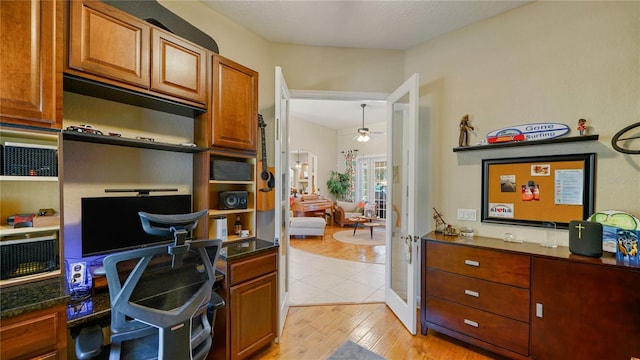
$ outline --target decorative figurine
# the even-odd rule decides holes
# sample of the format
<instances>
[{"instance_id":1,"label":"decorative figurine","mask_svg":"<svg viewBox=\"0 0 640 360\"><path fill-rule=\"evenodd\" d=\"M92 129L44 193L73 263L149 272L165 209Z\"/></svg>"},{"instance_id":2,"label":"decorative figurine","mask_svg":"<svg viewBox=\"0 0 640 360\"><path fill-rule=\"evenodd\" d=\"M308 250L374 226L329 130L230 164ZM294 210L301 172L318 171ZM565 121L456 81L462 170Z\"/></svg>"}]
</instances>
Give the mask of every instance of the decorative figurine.
<instances>
[{"instance_id":1,"label":"decorative figurine","mask_svg":"<svg viewBox=\"0 0 640 360\"><path fill-rule=\"evenodd\" d=\"M474 131L474 127L469 124L469 115L465 114L462 118L459 125L460 130L459 141L459 145L460 147L465 146L469 146L469 131Z\"/></svg>"},{"instance_id":2,"label":"decorative figurine","mask_svg":"<svg viewBox=\"0 0 640 360\"><path fill-rule=\"evenodd\" d=\"M447 224L442 215L435 209L437 208L433 208L434 212L433 219L434 219L436 223L435 232L438 233L444 233L444 231L447 226Z\"/></svg>"},{"instance_id":3,"label":"decorative figurine","mask_svg":"<svg viewBox=\"0 0 640 360\"><path fill-rule=\"evenodd\" d=\"M580 136L582 136L586 135L587 130L586 121L585 119L579 119L578 121L578 125L577 129L579 133Z\"/></svg>"}]
</instances>

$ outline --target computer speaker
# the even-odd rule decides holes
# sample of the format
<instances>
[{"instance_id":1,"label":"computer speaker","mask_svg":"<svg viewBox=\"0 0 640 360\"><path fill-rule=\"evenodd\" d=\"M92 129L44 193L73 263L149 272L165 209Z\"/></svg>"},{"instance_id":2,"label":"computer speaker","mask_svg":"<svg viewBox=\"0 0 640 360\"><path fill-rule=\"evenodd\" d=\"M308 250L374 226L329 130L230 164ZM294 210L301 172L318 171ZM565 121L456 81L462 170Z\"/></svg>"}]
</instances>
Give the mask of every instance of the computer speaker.
<instances>
[{"instance_id":1,"label":"computer speaker","mask_svg":"<svg viewBox=\"0 0 640 360\"><path fill-rule=\"evenodd\" d=\"M247 209L248 203L248 191L223 191L219 193L219 209L223 210L228 209Z\"/></svg>"},{"instance_id":2,"label":"computer speaker","mask_svg":"<svg viewBox=\"0 0 640 360\"><path fill-rule=\"evenodd\" d=\"M603 252L603 231L602 224L596 222L584 221L571 221L569 224L569 248L571 253L584 256L598 258L602 256Z\"/></svg>"}]
</instances>

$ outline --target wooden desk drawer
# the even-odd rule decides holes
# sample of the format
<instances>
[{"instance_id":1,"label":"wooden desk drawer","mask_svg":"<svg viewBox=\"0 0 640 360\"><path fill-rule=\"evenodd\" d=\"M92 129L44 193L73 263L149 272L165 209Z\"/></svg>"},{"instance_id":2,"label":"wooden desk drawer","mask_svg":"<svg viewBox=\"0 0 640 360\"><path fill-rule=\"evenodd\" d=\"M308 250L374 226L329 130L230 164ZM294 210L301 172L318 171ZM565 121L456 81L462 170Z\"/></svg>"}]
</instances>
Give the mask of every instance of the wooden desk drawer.
<instances>
[{"instance_id":1,"label":"wooden desk drawer","mask_svg":"<svg viewBox=\"0 0 640 360\"><path fill-rule=\"evenodd\" d=\"M426 266L454 273L525 288L530 288L530 257L526 255L511 254L502 252L434 242L428 242L426 255L427 261Z\"/></svg>"},{"instance_id":2,"label":"wooden desk drawer","mask_svg":"<svg viewBox=\"0 0 640 360\"><path fill-rule=\"evenodd\" d=\"M426 275L426 290L428 295L441 298L476 308L525 322L529 323L529 313L530 291L526 289L496 283L455 274L441 271L429 268Z\"/></svg>"},{"instance_id":3,"label":"wooden desk drawer","mask_svg":"<svg viewBox=\"0 0 640 360\"><path fill-rule=\"evenodd\" d=\"M529 324L461 305L429 296L427 296L426 303L426 313L427 321L478 339L510 350L524 355L528 355L529 342Z\"/></svg>"},{"instance_id":4,"label":"wooden desk drawer","mask_svg":"<svg viewBox=\"0 0 640 360\"><path fill-rule=\"evenodd\" d=\"M229 273L230 278L229 282L231 286L277 270L277 252L273 252L266 254L241 260L231 263Z\"/></svg>"}]
</instances>

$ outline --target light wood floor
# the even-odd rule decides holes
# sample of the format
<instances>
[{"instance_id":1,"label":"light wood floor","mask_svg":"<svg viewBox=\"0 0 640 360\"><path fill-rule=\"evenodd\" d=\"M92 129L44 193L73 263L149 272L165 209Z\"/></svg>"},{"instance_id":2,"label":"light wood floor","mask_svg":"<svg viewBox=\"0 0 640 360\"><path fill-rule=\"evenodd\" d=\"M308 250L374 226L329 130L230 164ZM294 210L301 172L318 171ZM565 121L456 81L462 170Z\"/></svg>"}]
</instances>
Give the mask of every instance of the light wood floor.
<instances>
[{"instance_id":1,"label":"light wood floor","mask_svg":"<svg viewBox=\"0 0 640 360\"><path fill-rule=\"evenodd\" d=\"M337 241L332 237L335 232L347 229L353 229L353 227L346 226L342 228L338 225L326 225L324 239L319 236L307 236L304 238L298 238L292 237L290 241L290 245L298 249L320 255L346 260L384 264L386 252L384 244L380 246L358 245L344 243Z\"/></svg>"},{"instance_id":2,"label":"light wood floor","mask_svg":"<svg viewBox=\"0 0 640 360\"><path fill-rule=\"evenodd\" d=\"M388 359L459 360L503 359L499 356L441 334L429 331L428 336L411 335L388 307L384 304L351 304L290 307L282 336L279 343L273 345L252 359L257 360L279 359L284 360L317 360L326 359L346 341L350 340ZM333 239L332 233L345 229L338 226L327 226L325 233L324 240L319 237L307 237L303 239L291 239L291 246L305 251L346 260L384 263L385 253L385 246L368 246L345 244Z\"/></svg>"},{"instance_id":3,"label":"light wood floor","mask_svg":"<svg viewBox=\"0 0 640 360\"><path fill-rule=\"evenodd\" d=\"M289 360L319 360L326 359L346 341L350 340L390 360L418 359L429 360L465 360L502 359L496 355L443 335L430 331L427 336L418 335L412 336L390 310L383 304L356 304L352 305L335 305L294 307L290 308L280 343L275 344L252 359L257 360L268 360L272 359Z\"/></svg>"}]
</instances>

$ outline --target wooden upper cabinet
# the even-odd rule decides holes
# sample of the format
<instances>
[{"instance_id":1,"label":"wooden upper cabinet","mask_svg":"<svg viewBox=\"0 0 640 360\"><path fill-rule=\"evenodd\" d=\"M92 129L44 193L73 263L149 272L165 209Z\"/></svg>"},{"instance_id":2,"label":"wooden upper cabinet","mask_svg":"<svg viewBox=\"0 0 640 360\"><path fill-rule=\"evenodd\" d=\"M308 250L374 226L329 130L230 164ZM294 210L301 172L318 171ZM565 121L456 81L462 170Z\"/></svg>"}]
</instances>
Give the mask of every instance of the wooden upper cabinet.
<instances>
[{"instance_id":1,"label":"wooden upper cabinet","mask_svg":"<svg viewBox=\"0 0 640 360\"><path fill-rule=\"evenodd\" d=\"M258 73L242 65L218 55L213 55L212 62L212 105L209 112L211 117L211 147L216 148L223 148L257 153L258 111Z\"/></svg>"},{"instance_id":2,"label":"wooden upper cabinet","mask_svg":"<svg viewBox=\"0 0 640 360\"><path fill-rule=\"evenodd\" d=\"M150 82L150 52L149 48L150 40L150 25L139 19L98 1L78 0L72 0L70 4L68 58L68 67L86 73L92 74L148 89Z\"/></svg>"},{"instance_id":3,"label":"wooden upper cabinet","mask_svg":"<svg viewBox=\"0 0 640 360\"><path fill-rule=\"evenodd\" d=\"M152 59L151 90L205 104L207 95L206 86L206 71L207 51L174 35L158 29L152 29L151 33L152 39Z\"/></svg>"},{"instance_id":4,"label":"wooden upper cabinet","mask_svg":"<svg viewBox=\"0 0 640 360\"><path fill-rule=\"evenodd\" d=\"M47 128L61 128L62 118L62 8L62 1L17 0L13 1L1 0L0 5L0 122L12 123Z\"/></svg>"}]
</instances>

